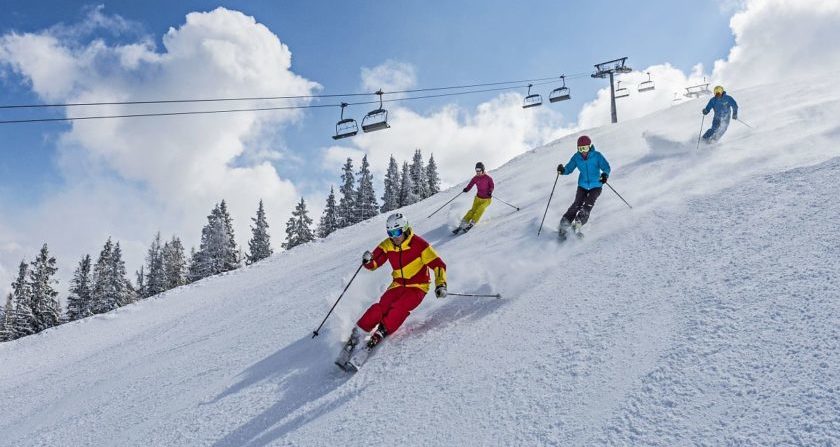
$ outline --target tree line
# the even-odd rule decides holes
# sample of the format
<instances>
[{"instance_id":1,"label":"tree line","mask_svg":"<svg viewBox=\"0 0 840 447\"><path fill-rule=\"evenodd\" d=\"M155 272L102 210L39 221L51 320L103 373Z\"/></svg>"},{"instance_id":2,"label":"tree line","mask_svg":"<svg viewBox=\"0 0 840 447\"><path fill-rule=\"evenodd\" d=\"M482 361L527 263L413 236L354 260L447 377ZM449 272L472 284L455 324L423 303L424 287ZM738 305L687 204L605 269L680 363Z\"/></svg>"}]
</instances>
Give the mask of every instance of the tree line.
<instances>
[{"instance_id":1,"label":"tree line","mask_svg":"<svg viewBox=\"0 0 840 447\"><path fill-rule=\"evenodd\" d=\"M224 199L213 207L202 230L200 244L187 257L181 240L176 236L164 242L158 231L147 251L144 264L135 273L135 283L128 279L120 243L108 238L95 262L89 254L82 256L72 277L65 310L58 301L56 259L50 256L48 246L44 244L35 259L29 262L22 260L4 306L0 306L0 343L37 333L54 326L109 311L195 281L257 262L273 254L263 200L259 202L256 216L252 218L251 234L247 254L236 244L233 223L226 203ZM286 224L286 239L281 246L287 250L375 216L420 201L440 191L440 180L433 156L424 164L421 151L417 148L411 163L403 162L401 169L392 155L385 175L382 205L377 201L367 156L363 156L359 172L354 172L352 159L348 158L342 168L340 198L336 201L335 189L331 188L320 222L315 230L302 197Z\"/></svg>"}]
</instances>

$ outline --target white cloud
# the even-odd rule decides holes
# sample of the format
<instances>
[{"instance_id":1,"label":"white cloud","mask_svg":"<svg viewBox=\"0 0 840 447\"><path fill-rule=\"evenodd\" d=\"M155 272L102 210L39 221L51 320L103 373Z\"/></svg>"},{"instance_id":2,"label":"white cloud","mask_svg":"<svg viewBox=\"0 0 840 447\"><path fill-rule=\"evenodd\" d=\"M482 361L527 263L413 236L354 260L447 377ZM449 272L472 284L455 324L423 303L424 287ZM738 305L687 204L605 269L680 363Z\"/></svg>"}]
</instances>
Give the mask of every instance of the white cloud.
<instances>
[{"instance_id":1,"label":"white cloud","mask_svg":"<svg viewBox=\"0 0 840 447\"><path fill-rule=\"evenodd\" d=\"M398 91L410 89L417 85L416 71L413 65L407 63L389 60L382 64L372 68L364 67L361 69L362 89L367 92L374 92L380 89L384 91Z\"/></svg>"},{"instance_id":2,"label":"white cloud","mask_svg":"<svg viewBox=\"0 0 840 447\"><path fill-rule=\"evenodd\" d=\"M730 51L727 59L716 61L714 68L714 80L724 84L729 90L745 87L812 76L816 74L840 71L840 2L821 0L747 0L743 10L735 14L729 23L735 37L735 45Z\"/></svg>"},{"instance_id":3,"label":"white cloud","mask_svg":"<svg viewBox=\"0 0 840 447\"><path fill-rule=\"evenodd\" d=\"M77 121L58 139L59 163L67 187L50 195L35 208L20 210L11 224L19 242L33 257L41 243L47 241L62 263L63 278L67 279L82 252L95 255L109 234L122 241L131 268L139 267L144 248L157 230L182 236L188 245L196 244L202 223L213 204L224 197L230 205L240 243L248 239L250 220L260 198L264 199L271 224L278 229L298 198L297 188L266 161L283 157L283 152L270 146L284 126L299 121L303 115L296 110L167 118L150 118ZM0 37L0 69L10 70L30 84L33 91L46 101L126 101L165 98L193 98L251 96L310 95L321 86L291 72L291 51L268 28L239 12L221 8L205 13L189 13L183 26L170 29L163 38L163 51L157 51L147 37L128 45L110 45L101 39L85 43L66 37L83 35L91 27L111 27L118 30L125 22L94 9L75 34L70 27L54 28L39 33L9 34ZM111 106L94 111L74 110L69 114L120 113L202 109L207 105L171 105L161 106ZM16 265L17 259L0 254L3 265ZM306 104L308 99L283 102L283 106ZM238 102L235 107L244 108L257 104Z\"/></svg>"}]
</instances>

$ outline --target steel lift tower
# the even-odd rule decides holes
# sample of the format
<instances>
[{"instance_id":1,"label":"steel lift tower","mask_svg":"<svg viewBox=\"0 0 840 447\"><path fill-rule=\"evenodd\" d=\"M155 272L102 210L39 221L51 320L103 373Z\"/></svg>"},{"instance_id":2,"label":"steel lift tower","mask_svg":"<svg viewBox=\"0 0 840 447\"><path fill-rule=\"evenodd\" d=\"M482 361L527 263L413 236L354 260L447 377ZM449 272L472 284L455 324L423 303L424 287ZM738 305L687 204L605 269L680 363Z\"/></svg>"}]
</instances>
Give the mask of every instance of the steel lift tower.
<instances>
[{"instance_id":1,"label":"steel lift tower","mask_svg":"<svg viewBox=\"0 0 840 447\"><path fill-rule=\"evenodd\" d=\"M627 57L622 58L594 65L597 71L590 76L593 78L604 78L609 77L610 82L611 102L611 115L612 123L617 123L617 115L615 98L614 75L628 73L633 70L629 67L625 66L625 64Z\"/></svg>"}]
</instances>

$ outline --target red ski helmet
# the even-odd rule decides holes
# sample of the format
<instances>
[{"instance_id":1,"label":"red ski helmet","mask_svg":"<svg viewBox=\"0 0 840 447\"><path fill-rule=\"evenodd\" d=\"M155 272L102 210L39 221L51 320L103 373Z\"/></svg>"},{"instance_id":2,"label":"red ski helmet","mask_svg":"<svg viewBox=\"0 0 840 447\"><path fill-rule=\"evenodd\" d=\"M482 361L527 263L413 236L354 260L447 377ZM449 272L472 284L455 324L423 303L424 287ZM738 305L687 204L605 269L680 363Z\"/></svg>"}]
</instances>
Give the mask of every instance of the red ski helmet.
<instances>
[{"instance_id":1,"label":"red ski helmet","mask_svg":"<svg viewBox=\"0 0 840 447\"><path fill-rule=\"evenodd\" d=\"M592 144L591 140L588 136L584 135L578 138L577 142L577 146L587 146Z\"/></svg>"}]
</instances>

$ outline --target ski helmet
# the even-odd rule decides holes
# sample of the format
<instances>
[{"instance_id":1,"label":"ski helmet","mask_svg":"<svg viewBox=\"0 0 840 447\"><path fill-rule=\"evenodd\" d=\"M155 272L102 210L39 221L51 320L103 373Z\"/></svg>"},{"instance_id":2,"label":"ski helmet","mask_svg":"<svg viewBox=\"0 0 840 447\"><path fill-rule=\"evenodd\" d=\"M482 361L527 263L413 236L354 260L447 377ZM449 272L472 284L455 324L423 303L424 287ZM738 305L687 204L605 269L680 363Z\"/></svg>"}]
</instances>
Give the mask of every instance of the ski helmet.
<instances>
[{"instance_id":1,"label":"ski helmet","mask_svg":"<svg viewBox=\"0 0 840 447\"><path fill-rule=\"evenodd\" d=\"M389 237L395 238L407 232L411 228L406 218L400 213L395 213L388 216L386 224L386 230Z\"/></svg>"},{"instance_id":2,"label":"ski helmet","mask_svg":"<svg viewBox=\"0 0 840 447\"><path fill-rule=\"evenodd\" d=\"M577 143L578 151L584 153L589 151L592 145L591 140L588 136L584 135L583 135L578 138Z\"/></svg>"},{"instance_id":3,"label":"ski helmet","mask_svg":"<svg viewBox=\"0 0 840 447\"><path fill-rule=\"evenodd\" d=\"M714 87L714 94L716 95L720 94L721 95L725 92L724 87L720 85L718 85Z\"/></svg>"},{"instance_id":4,"label":"ski helmet","mask_svg":"<svg viewBox=\"0 0 840 447\"><path fill-rule=\"evenodd\" d=\"M485 167L483 163L481 162L477 162L474 169L484 171L485 169Z\"/></svg>"}]
</instances>

